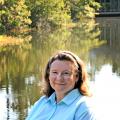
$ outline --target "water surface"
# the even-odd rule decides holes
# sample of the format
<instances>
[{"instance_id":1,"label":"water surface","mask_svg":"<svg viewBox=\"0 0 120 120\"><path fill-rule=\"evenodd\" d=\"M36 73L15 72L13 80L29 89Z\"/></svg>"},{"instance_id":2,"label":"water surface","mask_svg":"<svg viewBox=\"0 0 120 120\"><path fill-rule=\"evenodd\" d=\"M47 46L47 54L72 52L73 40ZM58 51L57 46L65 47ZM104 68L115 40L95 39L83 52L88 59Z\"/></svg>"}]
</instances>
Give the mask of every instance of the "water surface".
<instances>
[{"instance_id":1,"label":"water surface","mask_svg":"<svg viewBox=\"0 0 120 120\"><path fill-rule=\"evenodd\" d=\"M31 33L32 39L30 42L21 46L8 47L0 49L0 116L0 120L24 120L27 115L29 110L34 102L42 95L41 90L42 83L41 85L44 68L49 57L57 50L69 50L75 53L85 61L90 78L91 82L91 89L93 90L95 99L95 104L96 111L99 115L102 120L119 120L120 118L118 111L120 107L120 93L119 95L120 87L120 53L119 55L120 49L119 31L120 27L120 18L97 18L95 22L93 20L81 23L77 27L66 29L61 29L50 32L43 32L39 31L37 32Z\"/></svg>"}]
</instances>

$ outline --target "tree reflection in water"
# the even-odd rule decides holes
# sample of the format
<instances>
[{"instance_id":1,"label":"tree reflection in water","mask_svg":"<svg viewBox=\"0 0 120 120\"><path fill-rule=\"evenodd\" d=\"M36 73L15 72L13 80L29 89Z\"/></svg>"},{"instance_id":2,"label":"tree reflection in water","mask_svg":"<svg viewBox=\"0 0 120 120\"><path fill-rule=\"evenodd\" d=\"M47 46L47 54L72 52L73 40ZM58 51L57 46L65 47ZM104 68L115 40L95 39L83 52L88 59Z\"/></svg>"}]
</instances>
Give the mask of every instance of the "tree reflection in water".
<instances>
[{"instance_id":1,"label":"tree reflection in water","mask_svg":"<svg viewBox=\"0 0 120 120\"><path fill-rule=\"evenodd\" d=\"M113 72L117 72L117 68L120 69L118 60L114 60L114 56L110 55L112 54L109 50L109 44L108 40L104 39L105 38L100 37L100 32L98 24L96 27L96 24L94 20L86 20L83 22L82 20L76 27L65 29L67 28L62 29L58 29L53 31L49 33L44 31L44 32L40 31L31 33L32 37L31 41L27 44L22 44L22 46L14 46L5 48L5 50L2 49L0 53L0 94L4 94L4 105L5 103L4 109L0 109L0 114L4 116L1 117L7 119L11 120L16 119L23 120L26 116L32 104L42 95L41 88L42 84L41 84L44 68L46 63L49 58L55 51L60 50L70 50L74 52L80 56L85 62L86 60L87 66L93 67L91 68L90 69L91 80L95 76L96 72L95 71L91 71L95 66L95 70L99 71L102 65L106 64L107 63L114 65L113 70ZM106 50L108 46L109 55L107 54L106 54L105 55L104 46ZM111 51L114 52L114 48L111 48ZM101 52L96 52L99 48ZM4 90L6 90L6 93L4 93ZM2 113L6 112L6 114L2 114ZM118 44L117 42L114 44ZM92 73L94 72L95 74Z\"/></svg>"}]
</instances>

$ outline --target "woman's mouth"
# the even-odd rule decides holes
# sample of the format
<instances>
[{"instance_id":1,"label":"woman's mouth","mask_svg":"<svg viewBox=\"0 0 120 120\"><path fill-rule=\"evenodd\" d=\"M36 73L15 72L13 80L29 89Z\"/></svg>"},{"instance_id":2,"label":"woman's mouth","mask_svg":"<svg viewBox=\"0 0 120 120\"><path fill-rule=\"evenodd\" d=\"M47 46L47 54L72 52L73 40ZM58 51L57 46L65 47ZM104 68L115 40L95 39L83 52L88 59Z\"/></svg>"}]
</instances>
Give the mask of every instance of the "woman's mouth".
<instances>
[{"instance_id":1,"label":"woman's mouth","mask_svg":"<svg viewBox=\"0 0 120 120\"><path fill-rule=\"evenodd\" d=\"M54 83L60 85L65 85L65 83Z\"/></svg>"}]
</instances>

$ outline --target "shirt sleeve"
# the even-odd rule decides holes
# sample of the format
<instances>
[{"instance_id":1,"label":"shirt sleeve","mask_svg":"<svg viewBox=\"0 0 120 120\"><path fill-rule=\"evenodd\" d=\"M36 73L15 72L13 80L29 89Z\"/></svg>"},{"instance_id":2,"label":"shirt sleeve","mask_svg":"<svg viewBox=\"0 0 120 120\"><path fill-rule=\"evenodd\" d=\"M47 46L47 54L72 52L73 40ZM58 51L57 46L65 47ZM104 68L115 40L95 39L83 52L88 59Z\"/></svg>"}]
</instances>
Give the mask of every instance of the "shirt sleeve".
<instances>
[{"instance_id":1,"label":"shirt sleeve","mask_svg":"<svg viewBox=\"0 0 120 120\"><path fill-rule=\"evenodd\" d=\"M76 112L75 115L75 120L98 120L96 117L94 109L92 106L89 106L85 103L87 102L83 102L79 107Z\"/></svg>"},{"instance_id":2,"label":"shirt sleeve","mask_svg":"<svg viewBox=\"0 0 120 120\"><path fill-rule=\"evenodd\" d=\"M36 114L36 110L37 112L42 104L43 105L46 99L45 95L44 97L43 95L39 100L35 102L35 103L31 108L30 112L28 114L27 118L24 120L33 120L32 117Z\"/></svg>"},{"instance_id":3,"label":"shirt sleeve","mask_svg":"<svg viewBox=\"0 0 120 120\"><path fill-rule=\"evenodd\" d=\"M97 117L96 119L95 114L90 111L87 111L83 113L82 114L77 116L75 120L97 120Z\"/></svg>"}]
</instances>

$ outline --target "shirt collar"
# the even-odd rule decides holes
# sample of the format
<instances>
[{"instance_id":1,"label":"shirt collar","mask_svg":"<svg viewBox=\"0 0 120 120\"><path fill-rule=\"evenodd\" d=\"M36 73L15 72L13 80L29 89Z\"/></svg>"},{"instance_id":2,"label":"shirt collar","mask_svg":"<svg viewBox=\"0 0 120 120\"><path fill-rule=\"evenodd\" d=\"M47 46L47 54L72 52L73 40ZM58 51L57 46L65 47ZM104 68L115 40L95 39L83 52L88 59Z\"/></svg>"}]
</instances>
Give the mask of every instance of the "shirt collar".
<instances>
[{"instance_id":1,"label":"shirt collar","mask_svg":"<svg viewBox=\"0 0 120 120\"><path fill-rule=\"evenodd\" d=\"M48 102L49 100L52 104L56 104L55 96L56 98L55 92L48 98Z\"/></svg>"},{"instance_id":2,"label":"shirt collar","mask_svg":"<svg viewBox=\"0 0 120 120\"><path fill-rule=\"evenodd\" d=\"M69 104L73 103L73 101L75 101L80 95L80 93L78 89L75 89L71 91L60 101L63 102L67 105L71 105Z\"/></svg>"},{"instance_id":3,"label":"shirt collar","mask_svg":"<svg viewBox=\"0 0 120 120\"><path fill-rule=\"evenodd\" d=\"M58 104L65 103L67 105L69 105L74 101L80 96L81 96L81 95L78 89L74 89L68 93ZM55 93L55 91L48 99L48 101L50 101L54 104L56 104L55 95L56 97Z\"/></svg>"}]
</instances>

